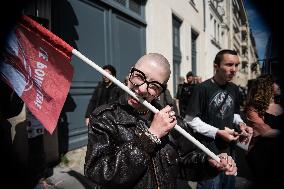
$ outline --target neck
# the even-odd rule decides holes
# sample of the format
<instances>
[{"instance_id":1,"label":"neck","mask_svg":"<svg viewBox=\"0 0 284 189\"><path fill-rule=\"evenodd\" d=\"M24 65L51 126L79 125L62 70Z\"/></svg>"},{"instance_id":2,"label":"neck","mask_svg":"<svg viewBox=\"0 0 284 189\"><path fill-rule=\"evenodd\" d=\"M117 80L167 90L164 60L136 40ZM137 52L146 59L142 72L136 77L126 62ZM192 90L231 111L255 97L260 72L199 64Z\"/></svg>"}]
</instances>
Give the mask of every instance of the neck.
<instances>
[{"instance_id":1,"label":"neck","mask_svg":"<svg viewBox=\"0 0 284 189\"><path fill-rule=\"evenodd\" d=\"M106 85L105 86L108 88L112 83L113 82L109 82L104 84Z\"/></svg>"},{"instance_id":2,"label":"neck","mask_svg":"<svg viewBox=\"0 0 284 189\"><path fill-rule=\"evenodd\" d=\"M224 85L228 82L226 81L225 81L219 78L215 75L216 76L212 76L214 77L212 78L214 82L218 84L219 85Z\"/></svg>"}]
</instances>

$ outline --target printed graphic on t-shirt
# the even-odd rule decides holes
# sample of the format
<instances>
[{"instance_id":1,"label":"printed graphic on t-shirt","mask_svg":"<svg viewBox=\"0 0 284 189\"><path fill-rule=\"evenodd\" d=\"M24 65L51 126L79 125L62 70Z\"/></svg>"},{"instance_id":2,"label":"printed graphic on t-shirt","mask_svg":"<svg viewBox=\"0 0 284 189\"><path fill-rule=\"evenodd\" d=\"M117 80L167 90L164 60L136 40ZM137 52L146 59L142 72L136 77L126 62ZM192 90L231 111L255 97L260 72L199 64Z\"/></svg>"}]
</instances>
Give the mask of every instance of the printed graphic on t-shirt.
<instances>
[{"instance_id":1,"label":"printed graphic on t-shirt","mask_svg":"<svg viewBox=\"0 0 284 189\"><path fill-rule=\"evenodd\" d=\"M233 103L234 105L233 98L225 91L218 91L215 95L211 96L214 98L210 99L209 110L209 112L214 114L215 115L219 118L223 120L224 119L231 115L233 111Z\"/></svg>"}]
</instances>

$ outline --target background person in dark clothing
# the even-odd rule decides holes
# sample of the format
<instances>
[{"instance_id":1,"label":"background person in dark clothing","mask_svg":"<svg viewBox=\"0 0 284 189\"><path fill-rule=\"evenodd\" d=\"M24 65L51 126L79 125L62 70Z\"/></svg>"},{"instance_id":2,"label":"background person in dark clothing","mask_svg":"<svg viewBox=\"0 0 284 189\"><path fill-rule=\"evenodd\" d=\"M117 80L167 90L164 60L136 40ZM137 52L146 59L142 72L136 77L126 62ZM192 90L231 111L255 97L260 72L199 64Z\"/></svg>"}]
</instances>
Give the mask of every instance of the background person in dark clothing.
<instances>
[{"instance_id":1,"label":"background person in dark clothing","mask_svg":"<svg viewBox=\"0 0 284 189\"><path fill-rule=\"evenodd\" d=\"M89 117L93 110L101 105L113 102L119 98L119 96L124 92L110 80L107 77L103 76L102 78L102 82L99 82L99 83L95 88L92 96L89 102L85 116L86 119L85 120L86 125L90 124L89 123ZM116 77L116 70L113 66L109 65L105 65L104 67L103 65L103 69L113 76Z\"/></svg>"},{"instance_id":2,"label":"background person in dark clothing","mask_svg":"<svg viewBox=\"0 0 284 189\"><path fill-rule=\"evenodd\" d=\"M26 168L25 170L21 165L14 153L13 145L12 130L11 132L12 126L8 119L16 116L20 113L23 107L24 103L16 93L16 92L11 89L5 82L0 79L0 134L0 143L1 153L0 160L2 163L1 169L5 175L1 179L1 183L8 185L12 188L20 187L20 183L22 188L28 187L28 177L25 173Z\"/></svg>"},{"instance_id":3,"label":"background person in dark clothing","mask_svg":"<svg viewBox=\"0 0 284 189\"><path fill-rule=\"evenodd\" d=\"M180 114L180 116L184 118L187 107L189 103L189 99L193 91L193 89L195 85L194 80L194 76L192 72L190 71L186 74L186 78L187 82L178 85L178 89L176 97L178 99L178 103Z\"/></svg>"},{"instance_id":4,"label":"background person in dark clothing","mask_svg":"<svg viewBox=\"0 0 284 189\"><path fill-rule=\"evenodd\" d=\"M169 90L167 89L166 88L165 92L160 95L158 99L158 102L161 106L163 108L167 105L171 106L174 112L175 110L176 114L177 116L178 114L178 110L177 108L175 99L173 99L171 95Z\"/></svg>"}]
</instances>

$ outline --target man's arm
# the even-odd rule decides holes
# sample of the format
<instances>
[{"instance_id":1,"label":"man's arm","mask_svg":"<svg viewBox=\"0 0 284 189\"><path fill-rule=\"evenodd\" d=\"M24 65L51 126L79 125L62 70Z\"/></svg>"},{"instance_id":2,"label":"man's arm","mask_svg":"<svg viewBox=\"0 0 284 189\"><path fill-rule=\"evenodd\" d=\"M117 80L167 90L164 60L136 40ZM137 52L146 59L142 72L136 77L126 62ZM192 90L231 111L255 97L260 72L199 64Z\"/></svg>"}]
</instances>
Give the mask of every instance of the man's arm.
<instances>
[{"instance_id":1,"label":"man's arm","mask_svg":"<svg viewBox=\"0 0 284 189\"><path fill-rule=\"evenodd\" d=\"M234 114L234 116L233 123L236 124L244 123L244 122L239 114Z\"/></svg>"},{"instance_id":2,"label":"man's arm","mask_svg":"<svg viewBox=\"0 0 284 189\"><path fill-rule=\"evenodd\" d=\"M89 117L94 109L95 107L96 100L98 100L97 98L97 94L98 86L94 89L91 99L90 99L86 110L85 117L85 125L88 126L89 124Z\"/></svg>"},{"instance_id":3,"label":"man's arm","mask_svg":"<svg viewBox=\"0 0 284 189\"><path fill-rule=\"evenodd\" d=\"M218 128L215 127L204 122L198 117L194 117L187 115L186 115L184 120L188 123L193 130L193 131L201 134L208 137L215 139Z\"/></svg>"},{"instance_id":4,"label":"man's arm","mask_svg":"<svg viewBox=\"0 0 284 189\"><path fill-rule=\"evenodd\" d=\"M96 95L97 92L95 91L98 89L95 88L91 98L88 104L87 109L85 114L85 118L89 118L89 117L93 110L95 105Z\"/></svg>"},{"instance_id":5,"label":"man's arm","mask_svg":"<svg viewBox=\"0 0 284 189\"><path fill-rule=\"evenodd\" d=\"M194 131L199 133L210 138L216 139L216 136L223 138L224 140L229 142L238 139L238 133L232 130L224 129L222 130L215 127L202 121L199 117L195 117L193 118L187 115L185 118L185 120L190 126Z\"/></svg>"}]
</instances>

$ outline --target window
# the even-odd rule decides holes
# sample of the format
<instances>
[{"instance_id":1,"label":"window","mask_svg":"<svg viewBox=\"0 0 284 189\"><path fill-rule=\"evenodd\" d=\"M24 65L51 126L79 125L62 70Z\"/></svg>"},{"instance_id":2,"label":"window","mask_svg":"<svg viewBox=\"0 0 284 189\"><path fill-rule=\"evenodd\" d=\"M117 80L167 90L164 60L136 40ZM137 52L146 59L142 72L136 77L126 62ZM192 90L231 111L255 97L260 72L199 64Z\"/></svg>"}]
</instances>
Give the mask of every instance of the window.
<instances>
[{"instance_id":1,"label":"window","mask_svg":"<svg viewBox=\"0 0 284 189\"><path fill-rule=\"evenodd\" d=\"M137 13L137 14L141 15L142 11L143 4L144 0L112 0L114 1L126 8L133 12Z\"/></svg>"},{"instance_id":2,"label":"window","mask_svg":"<svg viewBox=\"0 0 284 189\"><path fill-rule=\"evenodd\" d=\"M137 13L137 14L141 14L141 0L130 0L129 3L129 9Z\"/></svg>"},{"instance_id":3,"label":"window","mask_svg":"<svg viewBox=\"0 0 284 189\"><path fill-rule=\"evenodd\" d=\"M198 33L193 30L191 30L191 55L192 59L191 57L192 63L191 61L192 67L192 72L195 74L197 74L197 43Z\"/></svg>"},{"instance_id":4,"label":"window","mask_svg":"<svg viewBox=\"0 0 284 189\"><path fill-rule=\"evenodd\" d=\"M220 26L221 25L217 24L217 39L216 37L217 42L219 42L219 38L220 30Z\"/></svg>"},{"instance_id":5,"label":"window","mask_svg":"<svg viewBox=\"0 0 284 189\"><path fill-rule=\"evenodd\" d=\"M180 46L180 26L181 24L179 20L175 17L173 17L173 44L174 48L178 48L179 50Z\"/></svg>"},{"instance_id":6,"label":"window","mask_svg":"<svg viewBox=\"0 0 284 189\"><path fill-rule=\"evenodd\" d=\"M174 93L176 93L177 87L179 81L180 73L181 56L180 43L180 30L181 22L177 17L173 16L172 19L172 27L173 37L172 35L173 41L173 79Z\"/></svg>"},{"instance_id":7,"label":"window","mask_svg":"<svg viewBox=\"0 0 284 189\"><path fill-rule=\"evenodd\" d=\"M216 20L214 18L214 38L216 41Z\"/></svg>"},{"instance_id":8,"label":"window","mask_svg":"<svg viewBox=\"0 0 284 189\"><path fill-rule=\"evenodd\" d=\"M126 6L126 1L128 0L115 0L115 1L124 6Z\"/></svg>"}]
</instances>

